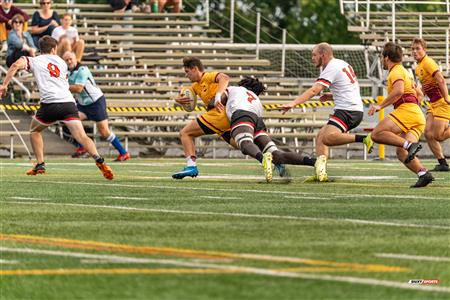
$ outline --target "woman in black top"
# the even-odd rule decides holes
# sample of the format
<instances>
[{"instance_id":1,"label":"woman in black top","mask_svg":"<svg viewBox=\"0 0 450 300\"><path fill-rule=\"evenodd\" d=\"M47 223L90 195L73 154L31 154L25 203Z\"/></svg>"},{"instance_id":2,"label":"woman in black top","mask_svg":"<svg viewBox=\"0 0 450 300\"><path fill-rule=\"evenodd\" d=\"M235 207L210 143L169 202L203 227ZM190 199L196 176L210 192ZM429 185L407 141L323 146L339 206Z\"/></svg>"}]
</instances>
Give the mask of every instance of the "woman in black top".
<instances>
[{"instance_id":1,"label":"woman in black top","mask_svg":"<svg viewBox=\"0 0 450 300\"><path fill-rule=\"evenodd\" d=\"M52 32L56 27L60 25L60 19L56 11L51 10L51 0L41 0L40 5L41 8L33 14L32 21L31 26L32 24L32 31L31 29L33 40L35 45L38 45L38 41L42 36L47 35L51 36Z\"/></svg>"}]
</instances>

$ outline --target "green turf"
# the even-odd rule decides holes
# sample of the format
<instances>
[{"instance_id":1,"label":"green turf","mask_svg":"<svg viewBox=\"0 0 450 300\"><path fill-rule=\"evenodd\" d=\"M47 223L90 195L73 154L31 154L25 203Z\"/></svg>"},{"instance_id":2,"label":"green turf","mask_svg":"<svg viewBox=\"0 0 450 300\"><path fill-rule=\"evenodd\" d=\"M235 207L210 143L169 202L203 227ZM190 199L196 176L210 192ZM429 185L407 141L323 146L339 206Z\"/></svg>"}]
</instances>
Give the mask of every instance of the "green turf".
<instances>
[{"instance_id":1,"label":"green turf","mask_svg":"<svg viewBox=\"0 0 450 300\"><path fill-rule=\"evenodd\" d=\"M0 299L312 299L448 299L450 295L450 174L437 173L435 182L425 189L409 189L417 178L397 162L330 161L328 174L336 181L329 183L302 183L313 171L307 167L290 167L293 180L290 184L277 180L272 184L264 183L261 167L251 160L200 160L200 178L175 181L170 178L171 173L183 167L183 161L174 159L144 160L136 159L120 164L111 163L117 177L111 182L104 180L91 160L66 160L50 159L47 164L47 175L24 176L29 165L23 161L1 160L0 245ZM136 269L140 270L181 269L188 273L143 274L133 273L121 274L7 275L9 270L75 270ZM64 254L114 256L152 260L136 263L67 256ZM133 251L125 251L121 248L102 249L81 247L86 240L95 243L104 242L129 246ZM380 257L379 253L439 257L442 261L430 261ZM239 272L194 274L191 270L235 267ZM174 248L176 252L138 253L138 247ZM408 285L409 279L439 279L439 285ZM226 253L227 257L198 257L212 252ZM242 257L242 253L265 255L271 259ZM50 244L49 238L69 239L65 244ZM381 269L369 271L368 264L385 266ZM285 257L312 260L298 262L286 261ZM24 241L11 240L18 235L28 236ZM31 237L46 238L45 242L36 243ZM32 252L58 250L52 255ZM385 272L388 267L404 268L393 272ZM179 249L189 250L190 256L180 254ZM435 162L427 161L427 166L431 168ZM348 263L347 269L337 263ZM359 279L374 280L357 283ZM416 286L422 290L408 289Z\"/></svg>"}]
</instances>

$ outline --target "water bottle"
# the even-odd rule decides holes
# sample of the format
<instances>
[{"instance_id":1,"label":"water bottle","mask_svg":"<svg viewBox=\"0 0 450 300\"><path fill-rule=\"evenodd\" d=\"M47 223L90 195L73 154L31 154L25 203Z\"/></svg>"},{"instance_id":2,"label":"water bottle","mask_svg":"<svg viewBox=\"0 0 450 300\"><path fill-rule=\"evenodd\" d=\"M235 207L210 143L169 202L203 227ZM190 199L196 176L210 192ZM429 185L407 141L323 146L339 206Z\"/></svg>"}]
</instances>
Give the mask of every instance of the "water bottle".
<instances>
[{"instance_id":1,"label":"water bottle","mask_svg":"<svg viewBox=\"0 0 450 300\"><path fill-rule=\"evenodd\" d=\"M158 1L154 1L151 6L151 9L152 13L156 13L160 12L158 10Z\"/></svg>"}]
</instances>

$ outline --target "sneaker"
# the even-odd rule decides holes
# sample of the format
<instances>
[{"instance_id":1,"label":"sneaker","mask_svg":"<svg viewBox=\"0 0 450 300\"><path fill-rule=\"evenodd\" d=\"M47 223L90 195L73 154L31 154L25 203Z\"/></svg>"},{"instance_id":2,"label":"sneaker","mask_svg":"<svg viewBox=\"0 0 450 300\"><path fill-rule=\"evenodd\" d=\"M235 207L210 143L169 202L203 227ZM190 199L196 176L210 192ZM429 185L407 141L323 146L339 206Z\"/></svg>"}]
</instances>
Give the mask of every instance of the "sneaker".
<instances>
[{"instance_id":1,"label":"sneaker","mask_svg":"<svg viewBox=\"0 0 450 300\"><path fill-rule=\"evenodd\" d=\"M265 152L263 156L263 162L262 160L265 176L266 180L268 183L272 182L273 177L272 160L272 154L268 152Z\"/></svg>"},{"instance_id":2,"label":"sneaker","mask_svg":"<svg viewBox=\"0 0 450 300\"><path fill-rule=\"evenodd\" d=\"M104 163L100 163L96 162L96 165L100 170L105 178L109 180L112 180L114 176L111 168L103 162Z\"/></svg>"},{"instance_id":3,"label":"sneaker","mask_svg":"<svg viewBox=\"0 0 450 300\"><path fill-rule=\"evenodd\" d=\"M42 164L37 164L31 169L26 172L27 175L31 175L44 174L46 170L45 165L45 163L40 163Z\"/></svg>"},{"instance_id":4,"label":"sneaker","mask_svg":"<svg viewBox=\"0 0 450 300\"><path fill-rule=\"evenodd\" d=\"M366 145L367 153L372 153L374 145L374 143L372 139L371 138L371 134L369 133L363 140L363 144Z\"/></svg>"},{"instance_id":5,"label":"sneaker","mask_svg":"<svg viewBox=\"0 0 450 300\"><path fill-rule=\"evenodd\" d=\"M184 169L173 174L172 177L174 179L182 179L187 176L189 176L193 178L197 177L199 173L198 170L197 166L187 166L189 167L185 167Z\"/></svg>"},{"instance_id":6,"label":"sneaker","mask_svg":"<svg viewBox=\"0 0 450 300\"><path fill-rule=\"evenodd\" d=\"M430 172L426 172L425 174L419 177L417 181L414 185L410 186L412 188L418 188L427 186L430 183L435 180L435 179Z\"/></svg>"},{"instance_id":7,"label":"sneaker","mask_svg":"<svg viewBox=\"0 0 450 300\"><path fill-rule=\"evenodd\" d=\"M325 155L322 155L318 157L315 164L315 169L316 177L318 181L323 182L328 181L327 168L327 159Z\"/></svg>"},{"instance_id":8,"label":"sneaker","mask_svg":"<svg viewBox=\"0 0 450 300\"><path fill-rule=\"evenodd\" d=\"M410 162L414 159L416 154L422 149L422 145L419 143L412 143L410 147L408 149L408 155L404 162L406 164Z\"/></svg>"},{"instance_id":9,"label":"sneaker","mask_svg":"<svg viewBox=\"0 0 450 300\"><path fill-rule=\"evenodd\" d=\"M130 159L131 158L129 152L124 153L126 154L121 154L113 161L120 162L125 161Z\"/></svg>"},{"instance_id":10,"label":"sneaker","mask_svg":"<svg viewBox=\"0 0 450 300\"><path fill-rule=\"evenodd\" d=\"M447 165L437 164L439 165L436 165L434 169L431 171L440 172L449 172L450 170L449 166Z\"/></svg>"},{"instance_id":11,"label":"sneaker","mask_svg":"<svg viewBox=\"0 0 450 300\"><path fill-rule=\"evenodd\" d=\"M80 147L78 148L77 148L75 152L70 156L73 158L80 158L84 157L87 153L86 149L82 148L84 147Z\"/></svg>"},{"instance_id":12,"label":"sneaker","mask_svg":"<svg viewBox=\"0 0 450 300\"><path fill-rule=\"evenodd\" d=\"M281 178L282 177L286 177L288 176L288 172L286 166L283 164L274 164L275 169Z\"/></svg>"}]
</instances>

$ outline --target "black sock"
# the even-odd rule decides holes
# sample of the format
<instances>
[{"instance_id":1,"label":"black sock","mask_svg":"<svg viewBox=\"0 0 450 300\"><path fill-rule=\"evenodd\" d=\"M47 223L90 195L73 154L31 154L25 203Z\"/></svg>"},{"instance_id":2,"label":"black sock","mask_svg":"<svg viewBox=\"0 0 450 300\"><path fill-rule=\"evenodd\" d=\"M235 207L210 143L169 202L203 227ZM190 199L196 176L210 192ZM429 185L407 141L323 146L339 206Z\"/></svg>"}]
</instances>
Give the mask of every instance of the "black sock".
<instances>
[{"instance_id":1,"label":"black sock","mask_svg":"<svg viewBox=\"0 0 450 300\"><path fill-rule=\"evenodd\" d=\"M256 158L261 164L263 160L263 156L262 152L258 152L260 153L257 153L255 158Z\"/></svg>"},{"instance_id":2,"label":"black sock","mask_svg":"<svg viewBox=\"0 0 450 300\"><path fill-rule=\"evenodd\" d=\"M34 166L37 167L41 167L41 166L45 167L45 162L41 162L43 163L38 163Z\"/></svg>"},{"instance_id":3,"label":"black sock","mask_svg":"<svg viewBox=\"0 0 450 300\"><path fill-rule=\"evenodd\" d=\"M313 166L314 166L317 159L316 158L306 157L306 155L303 159L303 161L304 165Z\"/></svg>"},{"instance_id":4,"label":"black sock","mask_svg":"<svg viewBox=\"0 0 450 300\"><path fill-rule=\"evenodd\" d=\"M448 164L445 158L441 158L443 159L438 159L439 164L442 165L448 166Z\"/></svg>"},{"instance_id":5,"label":"black sock","mask_svg":"<svg viewBox=\"0 0 450 300\"><path fill-rule=\"evenodd\" d=\"M359 134L355 135L355 142L362 143L363 143L363 141L366 136L364 135L357 135Z\"/></svg>"},{"instance_id":6,"label":"black sock","mask_svg":"<svg viewBox=\"0 0 450 300\"><path fill-rule=\"evenodd\" d=\"M98 155L93 155L93 157L96 162L101 164L104 163L104 158Z\"/></svg>"}]
</instances>

